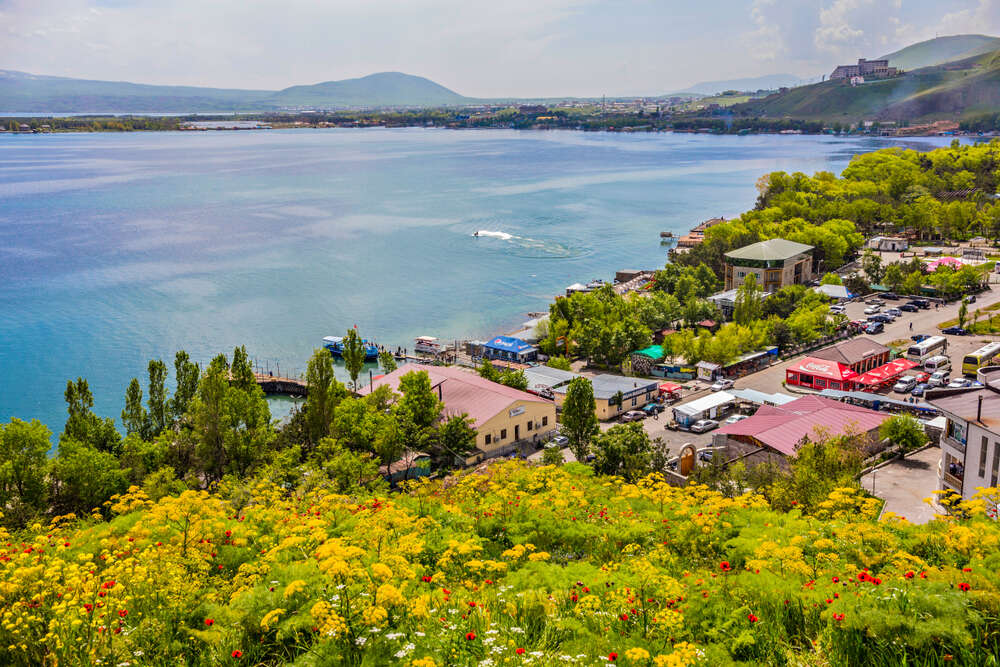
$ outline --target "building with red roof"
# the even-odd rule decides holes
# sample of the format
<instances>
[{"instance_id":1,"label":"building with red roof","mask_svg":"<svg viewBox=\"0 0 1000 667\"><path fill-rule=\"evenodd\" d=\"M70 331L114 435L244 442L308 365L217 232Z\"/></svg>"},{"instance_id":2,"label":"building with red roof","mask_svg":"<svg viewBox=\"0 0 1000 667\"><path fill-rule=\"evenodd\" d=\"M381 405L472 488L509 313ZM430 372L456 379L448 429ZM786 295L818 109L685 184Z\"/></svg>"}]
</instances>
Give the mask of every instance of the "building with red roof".
<instances>
[{"instance_id":1,"label":"building with red roof","mask_svg":"<svg viewBox=\"0 0 1000 667\"><path fill-rule=\"evenodd\" d=\"M880 440L878 434L879 426L892 415L816 396L806 396L780 406L763 405L752 417L720 428L713 436L713 446L726 448L727 460L786 462L787 457L795 457L798 447L806 440L814 441L846 435L854 435L861 438L865 447L872 451L877 450Z\"/></svg>"},{"instance_id":2,"label":"building with red roof","mask_svg":"<svg viewBox=\"0 0 1000 667\"><path fill-rule=\"evenodd\" d=\"M849 389L851 380L859 374L845 364L830 360L810 356L804 358L793 364L786 369L786 382L791 385L801 386L820 390L828 388L842 390Z\"/></svg>"},{"instance_id":3,"label":"building with red roof","mask_svg":"<svg viewBox=\"0 0 1000 667\"><path fill-rule=\"evenodd\" d=\"M427 372L432 387L444 405L443 414L445 418L456 415L466 414L472 427L477 431L475 454L466 459L466 463L473 464L487 458L506 455L532 443L543 442L556 426L556 414L554 401L487 380L475 373L453 366L433 366L418 364L406 364L374 381L372 386L363 388L357 393L365 395L375 388L386 385L398 392L401 377L410 372Z\"/></svg>"}]
</instances>

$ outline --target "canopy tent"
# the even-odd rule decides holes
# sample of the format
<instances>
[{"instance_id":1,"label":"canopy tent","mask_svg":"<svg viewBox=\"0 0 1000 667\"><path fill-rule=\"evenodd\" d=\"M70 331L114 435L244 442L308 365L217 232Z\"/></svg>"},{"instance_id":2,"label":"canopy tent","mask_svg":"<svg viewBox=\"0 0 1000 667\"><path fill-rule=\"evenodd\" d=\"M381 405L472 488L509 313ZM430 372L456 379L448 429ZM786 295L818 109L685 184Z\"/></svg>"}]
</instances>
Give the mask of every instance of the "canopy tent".
<instances>
[{"instance_id":1,"label":"canopy tent","mask_svg":"<svg viewBox=\"0 0 1000 667\"><path fill-rule=\"evenodd\" d=\"M857 374L851 368L843 364L837 362L811 357L805 357L804 359L788 368L786 372L819 377L829 380L840 381L852 380Z\"/></svg>"},{"instance_id":2,"label":"canopy tent","mask_svg":"<svg viewBox=\"0 0 1000 667\"><path fill-rule=\"evenodd\" d=\"M667 382L663 382L658 385L660 394L669 393L679 391L682 389L681 385L675 383Z\"/></svg>"},{"instance_id":3,"label":"canopy tent","mask_svg":"<svg viewBox=\"0 0 1000 667\"><path fill-rule=\"evenodd\" d=\"M854 378L853 383L864 385L877 385L886 383L893 380L903 372L918 366L919 364L908 359L903 358L899 358L890 362L866 372L858 377Z\"/></svg>"}]
</instances>

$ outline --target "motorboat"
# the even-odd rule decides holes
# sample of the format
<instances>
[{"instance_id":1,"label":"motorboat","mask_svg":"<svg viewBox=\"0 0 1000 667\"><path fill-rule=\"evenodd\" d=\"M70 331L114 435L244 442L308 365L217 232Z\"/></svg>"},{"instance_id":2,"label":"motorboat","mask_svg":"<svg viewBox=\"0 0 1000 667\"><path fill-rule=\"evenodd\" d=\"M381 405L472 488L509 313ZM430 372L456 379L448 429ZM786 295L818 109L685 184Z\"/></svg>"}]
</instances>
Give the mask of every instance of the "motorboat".
<instances>
[{"instance_id":1,"label":"motorboat","mask_svg":"<svg viewBox=\"0 0 1000 667\"><path fill-rule=\"evenodd\" d=\"M428 336L419 336L415 339L414 348L415 352L435 355L443 351L443 347L436 337Z\"/></svg>"},{"instance_id":2,"label":"motorboat","mask_svg":"<svg viewBox=\"0 0 1000 667\"><path fill-rule=\"evenodd\" d=\"M334 357L343 357L343 337L339 336L327 336L323 338L323 345ZM372 361L377 360L379 355L379 350L378 346L371 342L366 340L361 340L365 347L365 361Z\"/></svg>"}]
</instances>

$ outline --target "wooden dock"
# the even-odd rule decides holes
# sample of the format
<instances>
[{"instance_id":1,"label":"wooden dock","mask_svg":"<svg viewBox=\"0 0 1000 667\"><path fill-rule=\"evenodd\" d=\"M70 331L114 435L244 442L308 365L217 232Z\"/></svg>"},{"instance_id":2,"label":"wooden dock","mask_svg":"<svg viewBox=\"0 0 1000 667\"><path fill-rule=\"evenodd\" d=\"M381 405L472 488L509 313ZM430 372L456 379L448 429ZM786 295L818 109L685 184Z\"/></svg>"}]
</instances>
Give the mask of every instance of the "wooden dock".
<instances>
[{"instance_id":1,"label":"wooden dock","mask_svg":"<svg viewBox=\"0 0 1000 667\"><path fill-rule=\"evenodd\" d=\"M261 387L265 394L275 394L305 397L308 392L307 385L304 380L293 378L275 376L269 373L258 373L254 373L256 382Z\"/></svg>"}]
</instances>

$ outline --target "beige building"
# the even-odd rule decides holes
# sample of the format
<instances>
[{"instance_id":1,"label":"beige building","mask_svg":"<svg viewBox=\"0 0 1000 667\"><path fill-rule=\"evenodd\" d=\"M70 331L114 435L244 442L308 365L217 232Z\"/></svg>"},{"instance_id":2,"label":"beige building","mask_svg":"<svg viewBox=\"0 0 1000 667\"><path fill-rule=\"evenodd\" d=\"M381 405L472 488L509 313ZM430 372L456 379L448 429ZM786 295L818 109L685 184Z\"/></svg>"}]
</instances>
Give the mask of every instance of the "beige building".
<instances>
[{"instance_id":1,"label":"beige building","mask_svg":"<svg viewBox=\"0 0 1000 667\"><path fill-rule=\"evenodd\" d=\"M432 387L444 404L443 417L466 414L476 432L476 451L464 461L469 465L485 459L506 455L548 440L556 428L556 407L552 401L484 379L474 372L451 366L432 366L417 364L406 364L391 373L376 379L372 387L387 385L398 392L400 377L412 371L428 373ZM367 394L371 388L365 387L358 393Z\"/></svg>"},{"instance_id":2,"label":"beige building","mask_svg":"<svg viewBox=\"0 0 1000 667\"><path fill-rule=\"evenodd\" d=\"M813 279L812 264L813 246L777 238L760 242L726 253L724 257L725 265L725 290L737 289L742 285L748 275L752 274L756 276L757 283L765 292L772 293L787 285L796 284L805 284Z\"/></svg>"},{"instance_id":3,"label":"beige building","mask_svg":"<svg viewBox=\"0 0 1000 667\"><path fill-rule=\"evenodd\" d=\"M641 410L644 406L658 397L658 381L640 378L604 374L589 378L592 384L596 407L596 413L599 420L606 421L616 418L625 412L633 410ZM565 401L568 384L552 389L556 405L561 407Z\"/></svg>"}]
</instances>

